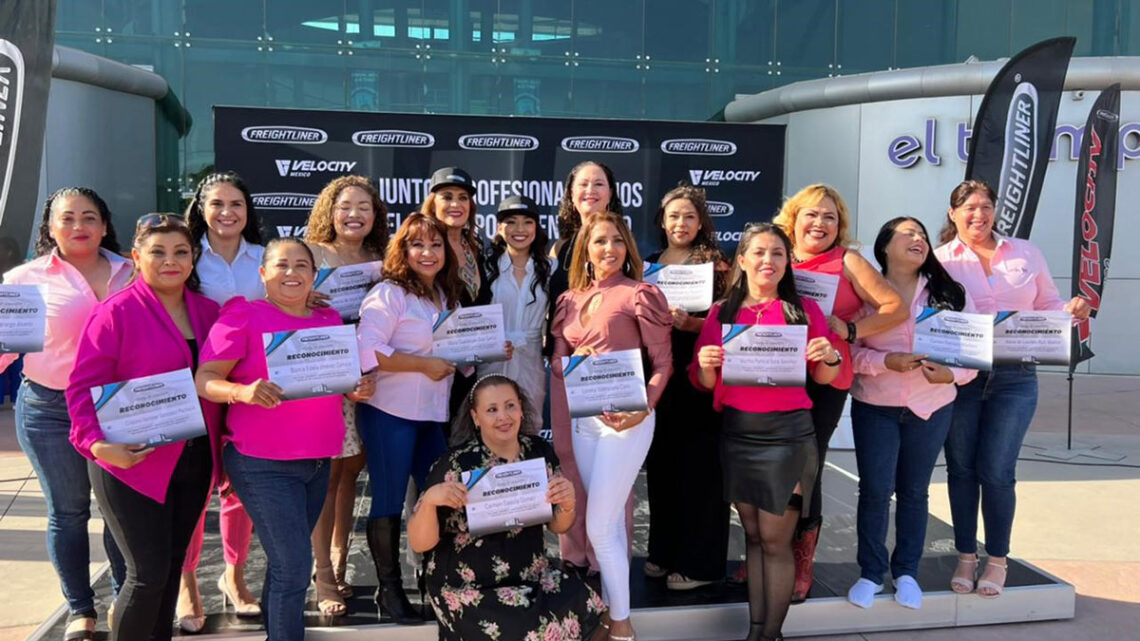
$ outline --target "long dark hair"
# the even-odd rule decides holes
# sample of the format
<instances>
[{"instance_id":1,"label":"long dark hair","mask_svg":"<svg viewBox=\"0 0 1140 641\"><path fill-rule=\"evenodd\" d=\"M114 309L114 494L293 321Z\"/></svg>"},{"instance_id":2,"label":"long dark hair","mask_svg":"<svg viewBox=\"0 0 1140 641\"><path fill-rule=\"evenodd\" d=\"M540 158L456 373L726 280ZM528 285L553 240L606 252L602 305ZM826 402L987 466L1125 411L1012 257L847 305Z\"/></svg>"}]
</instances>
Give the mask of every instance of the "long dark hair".
<instances>
[{"instance_id":1,"label":"long dark hair","mask_svg":"<svg viewBox=\"0 0 1140 641\"><path fill-rule=\"evenodd\" d=\"M507 385L513 388L520 400L522 415L519 434L532 435L537 435L539 428L533 421L534 412L532 402L517 382L509 377L499 374L490 374L478 379L461 404L456 414L451 427L451 434L449 444L454 447L465 443L474 438L477 429L471 415L471 411L475 404L475 400L481 390L494 386Z\"/></svg>"},{"instance_id":2,"label":"long dark hair","mask_svg":"<svg viewBox=\"0 0 1140 641\"><path fill-rule=\"evenodd\" d=\"M960 311L965 307L966 297L964 287L952 278L935 256L933 250L929 248L929 235L923 223L915 217L899 216L886 222L879 231L873 246L873 254L880 265L882 274L887 275L888 265L886 249L899 225L908 221L918 225L927 241L928 251L925 260L918 268L918 272L927 278L928 306L934 309Z\"/></svg>"},{"instance_id":3,"label":"long dark hair","mask_svg":"<svg viewBox=\"0 0 1140 641\"><path fill-rule=\"evenodd\" d=\"M572 168L565 180L563 197L560 202L557 217L557 226L560 238L565 239L573 239L582 225L581 217L574 206L572 198L572 190L574 181L578 172L586 166L595 165L602 169L611 191L610 202L606 209L620 216L624 214L613 171L606 165L598 161L588 160L580 163Z\"/></svg>"},{"instance_id":4,"label":"long dark hair","mask_svg":"<svg viewBox=\"0 0 1140 641\"><path fill-rule=\"evenodd\" d=\"M537 301L537 292L539 288L548 291L551 268L551 262L544 249L549 241L543 227L536 222L535 227L536 228L535 237L529 248L529 256L534 261L535 278L531 285L532 303ZM488 286L494 283L500 275L498 263L500 258L507 250L507 242L501 233L496 233L491 242L490 256L486 266ZM512 214L517 217L522 214ZM500 219L500 224L506 219Z\"/></svg>"},{"instance_id":5,"label":"long dark hair","mask_svg":"<svg viewBox=\"0 0 1140 641\"><path fill-rule=\"evenodd\" d=\"M777 295L781 301L783 316L787 324L808 324L808 319L795 285L793 270L791 266L792 244L786 233L778 225L767 223L751 223L746 226L734 257L727 296L722 302L717 319L722 323L734 324L744 300L748 294L748 285L747 278L739 264L739 259L747 250L752 239L761 234L771 234L779 238L784 247L788 257L788 263L782 276L777 285Z\"/></svg>"},{"instance_id":6,"label":"long dark hair","mask_svg":"<svg viewBox=\"0 0 1140 641\"><path fill-rule=\"evenodd\" d=\"M57 199L76 196L82 196L92 201L106 227L107 232L100 242L100 247L114 253L119 254L121 249L116 236L112 222L112 215L105 201L91 188L74 186L59 189L49 196L43 208L41 221L35 246L35 256L39 257L49 254L58 246L50 234L50 220L53 206Z\"/></svg>"},{"instance_id":7,"label":"long dark hair","mask_svg":"<svg viewBox=\"0 0 1140 641\"><path fill-rule=\"evenodd\" d=\"M717 243L714 224L708 211L706 190L687 184L681 184L664 194L654 220L658 235L660 248L664 250L668 248L668 239L664 228L665 208L675 200L684 199L689 201L697 211L699 228L690 248L694 260L699 263L714 263L727 262L727 258ZM726 275L722 272L714 268L714 296L722 296L726 285Z\"/></svg>"},{"instance_id":8,"label":"long dark hair","mask_svg":"<svg viewBox=\"0 0 1140 641\"><path fill-rule=\"evenodd\" d=\"M223 183L231 185L241 192L246 204L246 223L241 233L243 238L249 243L259 245L263 243L260 230L260 221L256 211L250 191L242 178L233 171L209 173L198 184L196 190L185 211L185 216L191 232L193 243L197 248L208 229L203 210L203 201L206 190Z\"/></svg>"},{"instance_id":9,"label":"long dark hair","mask_svg":"<svg viewBox=\"0 0 1140 641\"><path fill-rule=\"evenodd\" d=\"M957 185L951 193L950 198L950 210L960 207L975 193L980 193L985 196L996 206L997 202L997 195L991 186L981 180L965 180ZM954 239L958 233L954 222L950 217L948 211L939 235L939 244L944 244Z\"/></svg>"}]
</instances>

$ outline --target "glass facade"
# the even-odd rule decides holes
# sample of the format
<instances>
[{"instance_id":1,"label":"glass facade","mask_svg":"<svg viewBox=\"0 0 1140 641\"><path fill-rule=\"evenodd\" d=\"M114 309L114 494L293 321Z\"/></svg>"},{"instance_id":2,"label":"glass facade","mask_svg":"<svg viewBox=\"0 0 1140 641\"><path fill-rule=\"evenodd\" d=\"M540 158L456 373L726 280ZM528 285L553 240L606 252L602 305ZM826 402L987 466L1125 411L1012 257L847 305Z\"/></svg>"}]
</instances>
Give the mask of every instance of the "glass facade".
<instances>
[{"instance_id":1,"label":"glass facade","mask_svg":"<svg viewBox=\"0 0 1140 641\"><path fill-rule=\"evenodd\" d=\"M195 121L178 148L178 163L160 162L160 183L176 193L213 161L211 106L219 104L398 112L710 120L737 94L756 93L795 81L880 70L1006 57L1041 39L1061 35L1077 36L1076 56L1140 55L1140 0L57 0L57 43L149 69L165 77Z\"/></svg>"}]
</instances>

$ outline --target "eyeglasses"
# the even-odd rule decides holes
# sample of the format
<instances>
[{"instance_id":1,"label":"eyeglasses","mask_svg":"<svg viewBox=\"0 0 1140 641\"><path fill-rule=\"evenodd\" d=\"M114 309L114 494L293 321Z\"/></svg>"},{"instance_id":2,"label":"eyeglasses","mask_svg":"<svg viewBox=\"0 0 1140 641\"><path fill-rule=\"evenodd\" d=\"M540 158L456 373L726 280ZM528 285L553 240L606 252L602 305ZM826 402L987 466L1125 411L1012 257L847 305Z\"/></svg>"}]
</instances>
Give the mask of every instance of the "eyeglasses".
<instances>
[{"instance_id":1,"label":"eyeglasses","mask_svg":"<svg viewBox=\"0 0 1140 641\"><path fill-rule=\"evenodd\" d=\"M136 231L147 229L170 226L185 228L189 226L183 217L177 214L156 213L152 213L141 216L136 223Z\"/></svg>"}]
</instances>

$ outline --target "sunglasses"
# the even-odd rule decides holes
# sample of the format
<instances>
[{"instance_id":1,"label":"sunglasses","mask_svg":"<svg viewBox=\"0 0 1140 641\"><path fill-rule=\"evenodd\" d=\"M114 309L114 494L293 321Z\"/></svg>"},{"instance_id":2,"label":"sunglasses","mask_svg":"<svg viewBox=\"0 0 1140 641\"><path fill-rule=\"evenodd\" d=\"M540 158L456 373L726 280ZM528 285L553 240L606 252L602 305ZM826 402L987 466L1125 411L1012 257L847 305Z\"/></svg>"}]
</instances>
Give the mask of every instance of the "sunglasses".
<instances>
[{"instance_id":1,"label":"sunglasses","mask_svg":"<svg viewBox=\"0 0 1140 641\"><path fill-rule=\"evenodd\" d=\"M188 228L187 223L183 217L177 214L156 213L152 213L141 216L136 223L136 231L169 226Z\"/></svg>"}]
</instances>

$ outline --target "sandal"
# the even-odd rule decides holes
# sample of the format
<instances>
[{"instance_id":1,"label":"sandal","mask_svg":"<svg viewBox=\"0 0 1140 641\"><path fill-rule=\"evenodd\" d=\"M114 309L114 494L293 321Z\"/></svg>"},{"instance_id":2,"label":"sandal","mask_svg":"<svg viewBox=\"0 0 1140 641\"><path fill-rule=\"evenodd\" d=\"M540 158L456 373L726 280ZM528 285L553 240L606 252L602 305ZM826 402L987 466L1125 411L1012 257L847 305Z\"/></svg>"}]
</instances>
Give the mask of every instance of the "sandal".
<instances>
[{"instance_id":1,"label":"sandal","mask_svg":"<svg viewBox=\"0 0 1140 641\"><path fill-rule=\"evenodd\" d=\"M689 577L678 572L671 572L666 579L666 589L679 591L690 590L709 585L715 582L708 580L697 580Z\"/></svg>"},{"instance_id":2,"label":"sandal","mask_svg":"<svg viewBox=\"0 0 1140 641\"><path fill-rule=\"evenodd\" d=\"M318 609L323 616L343 616L347 611L346 605L337 588L331 564L323 567L317 567L312 579L316 588L316 597Z\"/></svg>"},{"instance_id":3,"label":"sandal","mask_svg":"<svg viewBox=\"0 0 1140 641\"><path fill-rule=\"evenodd\" d=\"M67 630L65 633L64 641L93 641L95 638L96 616L85 614L75 614L69 615L67 622ZM89 627L77 629L71 629L71 625L80 620L88 622Z\"/></svg>"},{"instance_id":4,"label":"sandal","mask_svg":"<svg viewBox=\"0 0 1140 641\"><path fill-rule=\"evenodd\" d=\"M655 579L665 577L669 574L669 571L665 568L651 561L647 560L644 565L644 572L645 576Z\"/></svg>"},{"instance_id":5,"label":"sandal","mask_svg":"<svg viewBox=\"0 0 1140 641\"><path fill-rule=\"evenodd\" d=\"M967 594L973 592L975 588L975 582L977 575L978 558L975 553L972 559L968 558L964 558L960 555L958 559L958 566L954 572L955 576L951 579L950 583L952 591L958 594ZM969 578L958 575L963 566L972 566L972 570L969 574Z\"/></svg>"},{"instance_id":6,"label":"sandal","mask_svg":"<svg viewBox=\"0 0 1140 641\"><path fill-rule=\"evenodd\" d=\"M346 574L347 560L347 552L341 554L332 556L337 556L336 560L333 564L333 573L337 591L343 597L348 598L354 596L353 587L348 583Z\"/></svg>"},{"instance_id":7,"label":"sandal","mask_svg":"<svg viewBox=\"0 0 1140 641\"><path fill-rule=\"evenodd\" d=\"M1002 570L1001 584L987 579L982 579L977 581L977 595L983 598L990 599L999 597L1003 592L1005 582L1007 574L1007 564L999 564L995 561L989 560L986 566L986 573L992 567ZM992 590L992 593L987 594L982 590Z\"/></svg>"}]
</instances>

